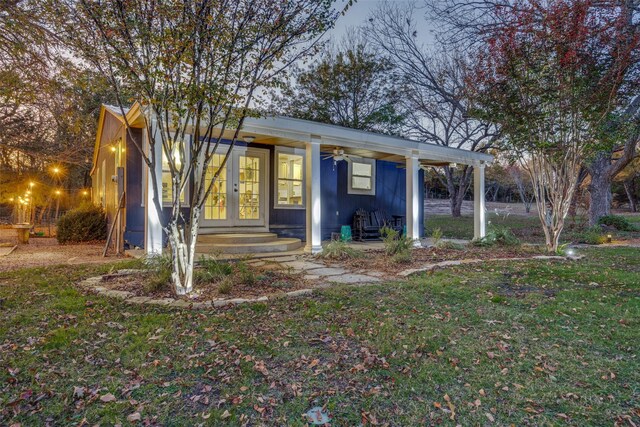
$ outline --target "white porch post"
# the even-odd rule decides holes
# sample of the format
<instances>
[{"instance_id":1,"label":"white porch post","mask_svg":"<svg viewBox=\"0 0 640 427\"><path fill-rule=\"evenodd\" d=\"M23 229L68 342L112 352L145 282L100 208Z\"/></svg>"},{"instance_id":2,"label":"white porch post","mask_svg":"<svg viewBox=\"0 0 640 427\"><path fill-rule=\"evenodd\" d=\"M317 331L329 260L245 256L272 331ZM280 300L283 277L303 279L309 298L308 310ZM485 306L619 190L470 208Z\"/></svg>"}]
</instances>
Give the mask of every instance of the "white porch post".
<instances>
[{"instance_id":1,"label":"white porch post","mask_svg":"<svg viewBox=\"0 0 640 427\"><path fill-rule=\"evenodd\" d=\"M149 158L153 160L155 157L155 170L148 167L146 169L145 210L145 251L148 256L162 255L163 245L163 235L161 219L161 212L158 211L154 202L154 191L152 178L152 174L155 174L158 184L161 188L162 178L162 145L158 143L152 145L150 141L151 138L145 130L145 136ZM155 151L154 156L152 156L151 149ZM160 201L162 197L160 194Z\"/></svg>"},{"instance_id":2,"label":"white porch post","mask_svg":"<svg viewBox=\"0 0 640 427\"><path fill-rule=\"evenodd\" d=\"M407 237L416 240L416 246L420 245L419 241L420 237L419 230L420 223L419 214L421 207L419 202L420 198L419 165L419 158L415 155L406 158L406 219Z\"/></svg>"},{"instance_id":3,"label":"white porch post","mask_svg":"<svg viewBox=\"0 0 640 427\"><path fill-rule=\"evenodd\" d=\"M474 239L480 239L486 236L486 220L485 197L485 164L483 162L474 164Z\"/></svg>"},{"instance_id":4,"label":"white porch post","mask_svg":"<svg viewBox=\"0 0 640 427\"><path fill-rule=\"evenodd\" d=\"M318 253L322 251L321 216L321 167L320 144L320 139L312 137L310 142L306 142L306 158L305 177L306 199L306 240L305 251L314 254Z\"/></svg>"}]
</instances>

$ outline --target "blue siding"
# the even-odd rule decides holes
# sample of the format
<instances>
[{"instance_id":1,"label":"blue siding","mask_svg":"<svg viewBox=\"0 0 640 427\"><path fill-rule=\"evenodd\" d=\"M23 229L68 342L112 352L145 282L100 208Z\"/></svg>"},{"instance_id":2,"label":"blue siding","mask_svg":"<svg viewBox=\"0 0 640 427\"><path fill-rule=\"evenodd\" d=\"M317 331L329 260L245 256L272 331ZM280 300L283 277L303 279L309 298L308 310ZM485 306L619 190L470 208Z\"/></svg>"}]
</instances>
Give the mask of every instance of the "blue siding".
<instances>
[{"instance_id":1,"label":"blue siding","mask_svg":"<svg viewBox=\"0 0 640 427\"><path fill-rule=\"evenodd\" d=\"M126 226L124 236L126 242L133 246L143 247L144 241L145 211L142 202L144 196L143 189L143 175L142 158L136 146L128 134L126 148ZM142 139L142 129L130 129L139 143Z\"/></svg>"}]
</instances>

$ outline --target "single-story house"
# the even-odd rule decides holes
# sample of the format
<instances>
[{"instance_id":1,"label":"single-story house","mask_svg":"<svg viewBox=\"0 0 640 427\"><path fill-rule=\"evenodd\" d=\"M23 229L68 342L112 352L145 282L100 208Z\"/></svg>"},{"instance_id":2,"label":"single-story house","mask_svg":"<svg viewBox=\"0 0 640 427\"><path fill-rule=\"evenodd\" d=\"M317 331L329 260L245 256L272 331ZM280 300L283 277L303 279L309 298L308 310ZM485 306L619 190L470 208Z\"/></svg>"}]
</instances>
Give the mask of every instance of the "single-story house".
<instances>
[{"instance_id":1,"label":"single-story house","mask_svg":"<svg viewBox=\"0 0 640 427\"><path fill-rule=\"evenodd\" d=\"M475 237L485 235L484 166L493 160L491 155L310 121L278 116L246 119L230 158L205 204L201 221L199 245L202 251L218 249L240 252L291 250L303 245L307 251L315 253L322 249L321 242L328 239L344 225L351 225L356 209L379 210L404 219L407 236L418 239L424 235L424 168L430 165L465 164L474 165ZM128 245L144 248L147 253L159 253L166 242L161 227L171 199L170 172L159 162L153 171L145 164L132 138L148 151L149 146L140 105L136 103L125 111L126 121L119 108L103 105L101 109L91 172L93 202L104 207L114 228L114 239L118 248ZM162 195L166 208L158 213L154 206L150 174L156 174L158 182L163 182ZM210 173L218 166L229 148L228 143L216 153ZM157 159L163 155L159 142L155 147ZM187 188L184 208L188 210L189 196ZM227 132L222 138L230 138L231 132ZM132 128L128 133L125 122Z\"/></svg>"}]
</instances>

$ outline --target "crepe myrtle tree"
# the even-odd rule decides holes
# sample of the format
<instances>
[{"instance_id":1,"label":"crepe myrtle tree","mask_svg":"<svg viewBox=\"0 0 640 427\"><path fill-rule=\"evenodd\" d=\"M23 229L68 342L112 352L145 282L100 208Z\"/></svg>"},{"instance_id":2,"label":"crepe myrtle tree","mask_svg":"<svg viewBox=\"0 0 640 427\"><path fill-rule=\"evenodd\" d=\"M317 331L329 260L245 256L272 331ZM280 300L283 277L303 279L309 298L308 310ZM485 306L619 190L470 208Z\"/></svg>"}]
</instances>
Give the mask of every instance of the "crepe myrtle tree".
<instances>
[{"instance_id":1,"label":"crepe myrtle tree","mask_svg":"<svg viewBox=\"0 0 640 427\"><path fill-rule=\"evenodd\" d=\"M637 37L628 37L624 30L625 14L617 2L582 0L520 0L515 7L502 8L496 5L494 27L488 30L477 59L477 66L468 77L470 98L474 104L474 115L495 121L502 127L502 146L519 162L531 178L540 219L549 251L557 251L560 237L584 160L618 137L608 132L607 125L618 107L617 102L638 45Z\"/></svg>"},{"instance_id":2,"label":"crepe myrtle tree","mask_svg":"<svg viewBox=\"0 0 640 427\"><path fill-rule=\"evenodd\" d=\"M144 117L148 144L145 148L131 133L131 137L150 171L163 161L154 148L159 143L171 176L171 208L164 228L171 250L173 288L178 296L192 292L196 242L203 206L229 157L229 149L219 167L213 168L214 153L219 153L223 138L230 139L233 148L246 117L254 115L261 102L259 94L278 82L292 62L312 53L318 39L333 23L337 17L330 0L145 0L129 1L51 0L50 8L72 51L107 76L116 92L133 94L131 99L117 98L122 114L133 100L140 102ZM154 205L159 213L162 209L162 184L154 174L150 174ZM189 216L183 214L183 193L189 184Z\"/></svg>"}]
</instances>

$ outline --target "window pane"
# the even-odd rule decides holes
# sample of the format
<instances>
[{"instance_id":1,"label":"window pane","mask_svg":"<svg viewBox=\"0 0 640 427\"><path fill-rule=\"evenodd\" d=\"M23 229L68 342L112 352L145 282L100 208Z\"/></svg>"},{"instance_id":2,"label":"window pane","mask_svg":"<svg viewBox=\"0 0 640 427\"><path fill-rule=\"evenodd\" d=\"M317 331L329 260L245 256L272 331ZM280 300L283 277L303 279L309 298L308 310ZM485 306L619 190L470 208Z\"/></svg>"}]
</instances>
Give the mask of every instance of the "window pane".
<instances>
[{"instance_id":1,"label":"window pane","mask_svg":"<svg viewBox=\"0 0 640 427\"><path fill-rule=\"evenodd\" d=\"M371 178L357 176L353 175L355 176L352 176L352 188L354 189L365 190L371 190Z\"/></svg>"},{"instance_id":2,"label":"window pane","mask_svg":"<svg viewBox=\"0 0 640 427\"><path fill-rule=\"evenodd\" d=\"M302 206L303 202L302 196L303 192L303 166L304 156L288 153L278 153L276 169L278 174L277 179L277 205Z\"/></svg>"},{"instance_id":3,"label":"window pane","mask_svg":"<svg viewBox=\"0 0 640 427\"><path fill-rule=\"evenodd\" d=\"M221 170L217 179L213 185L209 196L205 202L205 219L212 220L223 220L227 219L227 202L226 198L227 194L227 170L226 166ZM211 162L207 170L206 179L208 183L214 178L215 174L220 168L225 156L224 154L214 154Z\"/></svg>"},{"instance_id":4,"label":"window pane","mask_svg":"<svg viewBox=\"0 0 640 427\"><path fill-rule=\"evenodd\" d=\"M355 175L360 176L371 177L372 175L372 165L367 163L361 163L353 162L352 167L352 174Z\"/></svg>"}]
</instances>

